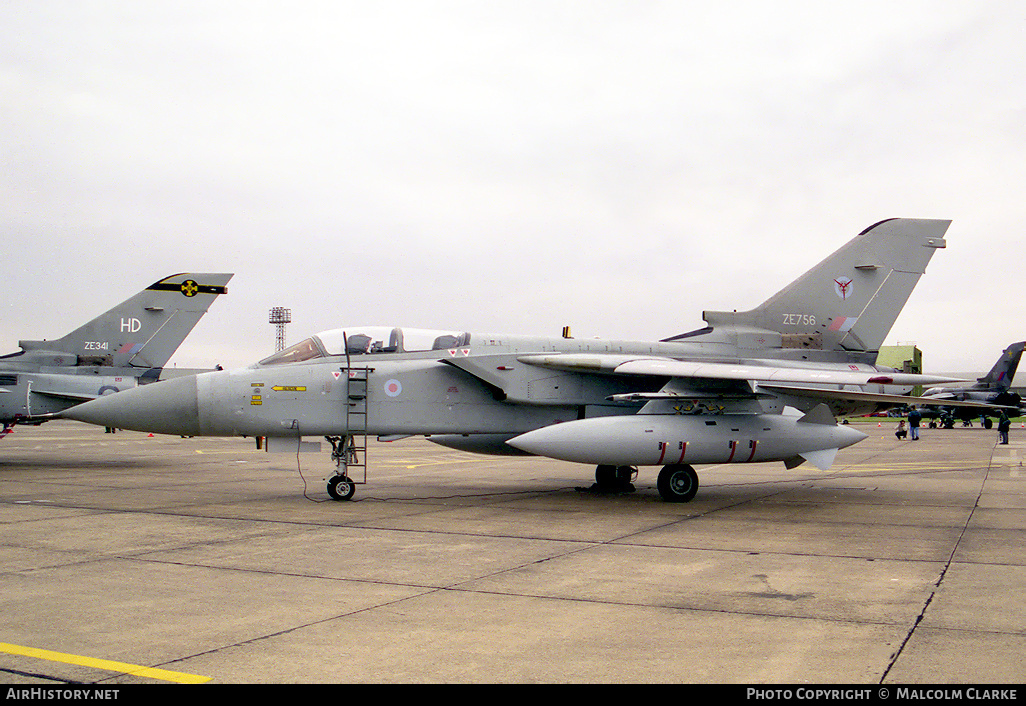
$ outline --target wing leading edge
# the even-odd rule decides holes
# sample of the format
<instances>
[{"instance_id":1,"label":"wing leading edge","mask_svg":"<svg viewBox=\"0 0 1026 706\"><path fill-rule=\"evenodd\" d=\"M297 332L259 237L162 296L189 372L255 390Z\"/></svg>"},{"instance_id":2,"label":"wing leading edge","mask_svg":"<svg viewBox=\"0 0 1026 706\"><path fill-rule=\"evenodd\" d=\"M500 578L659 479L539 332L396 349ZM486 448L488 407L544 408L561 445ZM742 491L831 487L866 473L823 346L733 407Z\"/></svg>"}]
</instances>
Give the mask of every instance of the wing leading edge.
<instances>
[{"instance_id":1,"label":"wing leading edge","mask_svg":"<svg viewBox=\"0 0 1026 706\"><path fill-rule=\"evenodd\" d=\"M865 365L850 365L848 370L826 367L792 367L679 360L659 357L627 358L623 356L599 354L521 355L517 360L526 364L566 371L679 378L693 380L731 380L820 383L847 385L870 385L874 384L908 386L933 384L956 381L950 377L921 375L895 372L882 372Z\"/></svg>"},{"instance_id":2,"label":"wing leading edge","mask_svg":"<svg viewBox=\"0 0 1026 706\"><path fill-rule=\"evenodd\" d=\"M884 386L906 388L918 385L929 385L952 381L951 377L881 371L872 366L852 364L845 370L838 367L779 366L750 363L728 363L681 360L657 357L631 358L614 354L543 354L517 357L519 362L544 368L588 374L654 377L668 380L658 392L642 391L613 395L608 400L621 403L636 402L654 403L670 401L716 399L725 404L733 403L736 412L756 412L744 401L777 398L784 404L807 411L817 404L824 403L837 415L864 413L905 405L924 404L923 398L883 391ZM963 402L966 407L994 407L976 402ZM868 385L877 391L864 390Z\"/></svg>"}]
</instances>

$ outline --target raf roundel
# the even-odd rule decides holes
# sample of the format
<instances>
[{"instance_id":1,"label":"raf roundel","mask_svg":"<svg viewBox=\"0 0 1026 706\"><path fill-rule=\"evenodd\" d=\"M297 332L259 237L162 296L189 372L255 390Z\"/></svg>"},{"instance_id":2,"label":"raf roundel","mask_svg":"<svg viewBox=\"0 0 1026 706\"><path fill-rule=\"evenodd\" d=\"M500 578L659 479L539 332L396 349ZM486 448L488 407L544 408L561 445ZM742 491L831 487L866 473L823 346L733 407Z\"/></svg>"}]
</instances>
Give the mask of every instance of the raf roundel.
<instances>
[{"instance_id":1,"label":"raf roundel","mask_svg":"<svg viewBox=\"0 0 1026 706\"><path fill-rule=\"evenodd\" d=\"M397 379L390 379L385 383L384 388L385 393L390 397L395 397L401 394L402 390L402 385Z\"/></svg>"}]
</instances>

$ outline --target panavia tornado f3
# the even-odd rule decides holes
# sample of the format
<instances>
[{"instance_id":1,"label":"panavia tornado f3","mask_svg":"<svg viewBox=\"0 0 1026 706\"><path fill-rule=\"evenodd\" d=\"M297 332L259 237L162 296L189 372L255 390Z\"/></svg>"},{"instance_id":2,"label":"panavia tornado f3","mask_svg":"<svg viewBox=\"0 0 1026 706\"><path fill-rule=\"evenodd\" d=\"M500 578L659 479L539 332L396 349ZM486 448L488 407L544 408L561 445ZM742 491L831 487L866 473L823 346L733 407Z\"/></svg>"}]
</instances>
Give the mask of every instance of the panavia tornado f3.
<instances>
[{"instance_id":1,"label":"panavia tornado f3","mask_svg":"<svg viewBox=\"0 0 1026 706\"><path fill-rule=\"evenodd\" d=\"M428 331L388 327L350 328L320 333L246 368L174 379L76 406L61 416L97 424L165 434L266 437L268 445L300 447L302 437L324 437L331 442L336 469L327 490L334 499L350 499L360 481L353 479L367 435L387 440L417 435L451 448L490 454L532 454L594 465L597 487L610 489L631 481L639 466L658 466L658 492L668 501L691 501L699 487L694 465L781 461L790 469L806 461L826 470L839 450L866 438L861 432L836 422L835 415L866 413L916 400L905 395L914 385L951 381L947 378L908 374L874 365L879 348L936 250L944 247L948 220L890 219L871 226L757 308L743 312L704 312L705 327L655 342L539 337L458 331Z\"/></svg>"}]
</instances>

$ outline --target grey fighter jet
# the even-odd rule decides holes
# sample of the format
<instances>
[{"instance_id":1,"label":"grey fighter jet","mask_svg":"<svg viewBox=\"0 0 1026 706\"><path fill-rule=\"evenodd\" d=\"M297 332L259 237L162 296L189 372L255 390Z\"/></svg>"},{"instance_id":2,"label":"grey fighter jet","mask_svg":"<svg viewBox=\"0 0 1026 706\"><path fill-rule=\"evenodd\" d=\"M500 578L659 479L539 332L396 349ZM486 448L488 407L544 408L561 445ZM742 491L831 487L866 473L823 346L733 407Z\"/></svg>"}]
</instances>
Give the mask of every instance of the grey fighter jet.
<instances>
[{"instance_id":1,"label":"grey fighter jet","mask_svg":"<svg viewBox=\"0 0 1026 706\"><path fill-rule=\"evenodd\" d=\"M5 436L17 423L38 424L50 418L52 414L80 403L159 379L162 368L218 296L226 292L226 285L233 275L224 273L183 273L169 276L155 283L98 317L59 339L38 341L24 340L19 342L21 351L0 357L0 420Z\"/></svg>"},{"instance_id":2,"label":"grey fighter jet","mask_svg":"<svg viewBox=\"0 0 1026 706\"><path fill-rule=\"evenodd\" d=\"M988 415L997 416L1003 411L1012 415L1020 414L1022 402L1020 395L1010 390L1026 342L1019 342L1008 345L990 371L970 386L959 387L941 386L933 387L924 391L920 399L924 406L922 412L925 417L947 417L951 419L971 419L983 416L988 429L992 424ZM952 401L971 401L993 405L989 408L957 407L951 405Z\"/></svg>"},{"instance_id":3,"label":"grey fighter jet","mask_svg":"<svg viewBox=\"0 0 1026 706\"><path fill-rule=\"evenodd\" d=\"M806 461L826 469L838 450L865 438L858 430L836 423L835 414L865 413L917 399L903 395L914 385L951 380L903 373L874 365L878 349L934 253L944 246L948 220L890 219L873 225L754 310L704 313L705 327L656 342L533 337L460 331L425 331L397 328L350 328L318 334L246 368L176 379L88 403L64 412L64 416L92 423L167 434L265 437L270 447L288 442L296 450L304 437L324 437L331 441L336 468L327 490L334 499L352 498L367 436L391 439L418 434L447 447L482 453L527 453L593 465L598 487L618 487L633 478L638 466L661 466L656 487L667 501L690 501L699 486L693 465L782 461L790 469Z\"/></svg>"}]
</instances>

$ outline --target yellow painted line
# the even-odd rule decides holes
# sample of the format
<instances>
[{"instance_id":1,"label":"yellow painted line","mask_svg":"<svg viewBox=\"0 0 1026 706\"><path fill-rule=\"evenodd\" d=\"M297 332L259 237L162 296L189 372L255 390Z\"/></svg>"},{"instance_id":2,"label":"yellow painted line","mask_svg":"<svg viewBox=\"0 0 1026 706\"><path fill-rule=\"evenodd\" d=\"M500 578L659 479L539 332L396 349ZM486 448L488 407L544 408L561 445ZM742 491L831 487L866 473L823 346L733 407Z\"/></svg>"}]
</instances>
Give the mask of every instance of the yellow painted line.
<instances>
[{"instance_id":1,"label":"yellow painted line","mask_svg":"<svg viewBox=\"0 0 1026 706\"><path fill-rule=\"evenodd\" d=\"M0 643L0 652L23 656L123 673L135 676L151 678L176 683L189 683L196 684L210 681L211 677L195 675L101 659L20 646L6 643Z\"/></svg>"}]
</instances>

